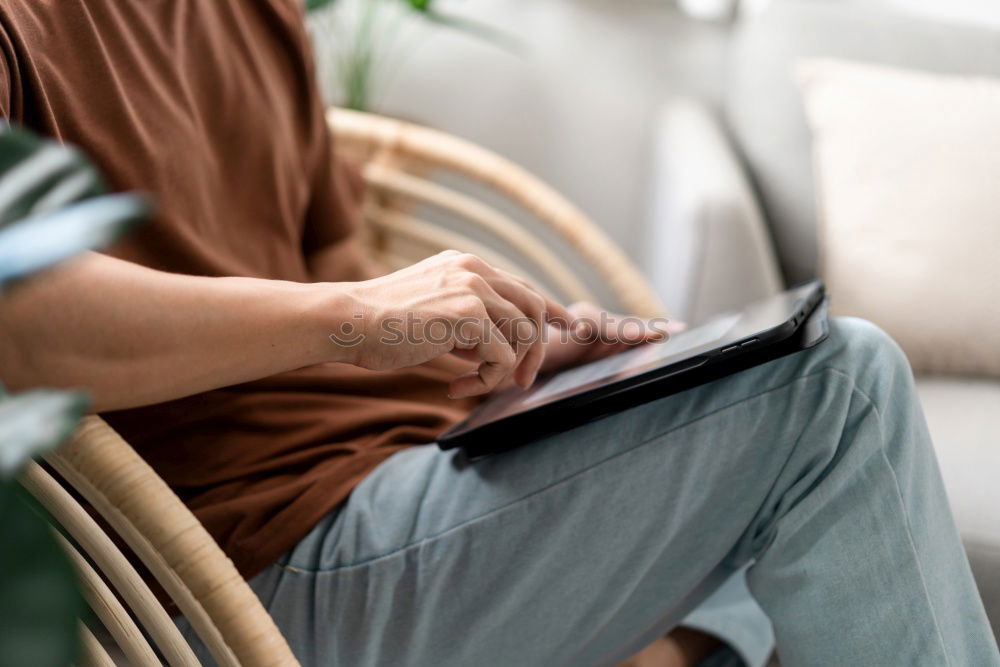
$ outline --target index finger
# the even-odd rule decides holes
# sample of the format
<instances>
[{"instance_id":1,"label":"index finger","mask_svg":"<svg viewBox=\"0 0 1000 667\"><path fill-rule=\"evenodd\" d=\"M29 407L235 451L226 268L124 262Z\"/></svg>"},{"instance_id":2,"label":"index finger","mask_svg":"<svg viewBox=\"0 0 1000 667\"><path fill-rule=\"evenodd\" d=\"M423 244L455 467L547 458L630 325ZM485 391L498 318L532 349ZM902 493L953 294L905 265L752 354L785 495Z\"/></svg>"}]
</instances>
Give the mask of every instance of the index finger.
<instances>
[{"instance_id":1,"label":"index finger","mask_svg":"<svg viewBox=\"0 0 1000 667\"><path fill-rule=\"evenodd\" d=\"M554 325L560 328L571 328L573 323L576 319L574 315L564 306L556 301L543 290L533 285L526 280L501 269L495 269L496 272L532 291L539 295L544 300L545 317L545 321Z\"/></svg>"}]
</instances>

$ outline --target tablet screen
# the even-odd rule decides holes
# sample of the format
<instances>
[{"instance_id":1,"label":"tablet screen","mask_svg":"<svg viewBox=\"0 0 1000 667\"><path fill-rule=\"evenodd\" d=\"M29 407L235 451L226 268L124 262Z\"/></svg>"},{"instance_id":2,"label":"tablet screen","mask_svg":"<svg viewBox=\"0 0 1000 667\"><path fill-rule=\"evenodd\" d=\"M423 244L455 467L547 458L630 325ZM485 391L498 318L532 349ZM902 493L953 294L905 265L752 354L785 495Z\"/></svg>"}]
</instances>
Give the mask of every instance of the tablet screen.
<instances>
[{"instance_id":1,"label":"tablet screen","mask_svg":"<svg viewBox=\"0 0 1000 667\"><path fill-rule=\"evenodd\" d=\"M741 317L740 313L720 315L697 327L673 334L666 341L646 344L625 351L610 357L598 360L565 370L554 375L522 402L526 405L534 405L565 392L581 388L593 382L608 380L620 374L631 374L648 367L660 366L673 357L685 356L701 347L710 347L732 330Z\"/></svg>"}]
</instances>

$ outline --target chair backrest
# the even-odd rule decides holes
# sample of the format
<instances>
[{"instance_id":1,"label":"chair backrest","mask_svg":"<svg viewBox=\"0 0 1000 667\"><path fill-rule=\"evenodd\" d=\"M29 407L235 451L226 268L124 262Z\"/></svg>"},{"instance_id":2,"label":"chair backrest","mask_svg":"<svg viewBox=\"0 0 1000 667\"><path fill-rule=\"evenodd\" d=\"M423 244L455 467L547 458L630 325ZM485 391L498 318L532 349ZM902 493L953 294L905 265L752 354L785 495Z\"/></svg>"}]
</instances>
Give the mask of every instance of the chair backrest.
<instances>
[{"instance_id":1,"label":"chair backrest","mask_svg":"<svg viewBox=\"0 0 1000 667\"><path fill-rule=\"evenodd\" d=\"M327 116L337 140L337 151L362 167L369 190L365 211L369 244L375 257L391 268L400 268L447 248L473 253L498 266L534 280L565 302L586 300L646 317L664 316L666 310L652 287L615 243L571 203L524 169L484 148L442 132L378 115L334 109ZM609 303L603 292L608 292L617 303Z\"/></svg>"},{"instance_id":2,"label":"chair backrest","mask_svg":"<svg viewBox=\"0 0 1000 667\"><path fill-rule=\"evenodd\" d=\"M113 429L97 416L87 417L69 442L45 460L61 479L61 483L38 464L30 464L20 481L45 508L62 529L60 539L79 572L85 600L130 665L196 666L200 664L171 618L128 559L93 518L65 488L70 486L92 506L149 570L191 624L220 666L260 667L298 664L270 616L231 562L189 510L145 462ZM80 628L85 661L95 665L114 665L105 648L85 626Z\"/></svg>"},{"instance_id":3,"label":"chair backrest","mask_svg":"<svg viewBox=\"0 0 1000 667\"><path fill-rule=\"evenodd\" d=\"M130 664L192 666L200 663L162 605L122 551L67 488L84 498L157 580L222 667L263 667L298 664L284 639L249 586L197 519L146 462L103 420L95 416L86 418L69 443L45 459L59 480L38 464L30 464L21 482L61 527L60 539L79 572L85 597L102 627L101 636L110 637ZM461 191L452 189L429 177L447 171L489 187L529 213L566 243L631 313L647 316L661 316L665 311L650 286L616 246L572 205L525 171L494 154L443 133L367 114L332 110L329 120L340 149L362 165L371 192L366 205L371 251L388 266L403 266L450 247L475 253L492 263L541 279L563 300L599 300L584 278L585 270L576 270L534 234L502 212ZM81 624L81 645L89 665L115 664L90 627ZM429 207L460 221L458 228L416 214ZM493 242L507 246L506 252L496 250Z\"/></svg>"}]
</instances>

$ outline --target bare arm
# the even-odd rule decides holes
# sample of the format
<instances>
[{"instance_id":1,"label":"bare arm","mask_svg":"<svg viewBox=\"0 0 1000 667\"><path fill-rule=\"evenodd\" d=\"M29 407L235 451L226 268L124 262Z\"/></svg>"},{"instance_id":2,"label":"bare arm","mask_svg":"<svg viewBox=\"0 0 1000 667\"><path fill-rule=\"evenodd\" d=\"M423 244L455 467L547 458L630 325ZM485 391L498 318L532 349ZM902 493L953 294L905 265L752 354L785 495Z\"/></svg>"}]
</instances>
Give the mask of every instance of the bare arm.
<instances>
[{"instance_id":1,"label":"bare arm","mask_svg":"<svg viewBox=\"0 0 1000 667\"><path fill-rule=\"evenodd\" d=\"M539 328L552 318L568 323L569 313L527 284L471 256L449 251L396 273L367 281L305 284L246 278L210 278L170 274L92 253L18 288L0 300L0 377L11 390L33 386L86 387L92 392L96 412L160 402L324 362L347 362L367 368L388 370L421 364L459 348L481 360L477 372L453 380L450 392L456 397L487 393L512 374L522 385L532 381L545 355L536 337L510 343L498 332L502 320L526 321ZM381 335L383 322L401 320L415 313L418 322L455 322L447 338L416 335L386 345ZM329 337L347 323L363 334L363 344L340 346Z\"/></svg>"},{"instance_id":2,"label":"bare arm","mask_svg":"<svg viewBox=\"0 0 1000 667\"><path fill-rule=\"evenodd\" d=\"M335 361L347 351L330 344L328 319L338 308L338 291L320 286L241 278L206 278L163 273L93 252L15 289L0 302L0 376L11 390L40 385L63 387L84 386L92 391L96 411L154 403L326 361Z\"/></svg>"}]
</instances>

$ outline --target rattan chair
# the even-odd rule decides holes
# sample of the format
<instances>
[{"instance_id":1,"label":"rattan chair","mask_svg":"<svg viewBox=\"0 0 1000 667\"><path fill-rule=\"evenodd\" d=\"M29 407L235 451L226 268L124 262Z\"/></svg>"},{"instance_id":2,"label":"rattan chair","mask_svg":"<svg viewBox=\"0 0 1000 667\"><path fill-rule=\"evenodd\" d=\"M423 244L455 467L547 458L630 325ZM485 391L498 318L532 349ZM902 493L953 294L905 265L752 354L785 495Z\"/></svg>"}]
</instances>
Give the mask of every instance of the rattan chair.
<instances>
[{"instance_id":1,"label":"rattan chair","mask_svg":"<svg viewBox=\"0 0 1000 667\"><path fill-rule=\"evenodd\" d=\"M86 665L115 665L111 652L135 665L198 665L197 659L163 607L129 561L67 488L85 498L157 579L221 665L257 667L298 664L274 623L237 570L182 502L128 444L99 417L87 417L67 445L46 457L48 469L31 463L22 477L23 486L44 506L61 528L60 538L79 572L85 596L102 628L89 628L81 622L81 644ZM541 282L562 300L598 299L593 288L594 275L628 311L645 316L663 315L663 308L652 289L618 248L572 205L522 169L488 151L443 133L378 116L335 110L328 117L340 151L360 165L370 189L365 206L368 244L374 257L391 267L404 266L448 247L468 251ZM539 239L538 228L547 229L563 247L563 254ZM467 192L484 187L499 203L494 207ZM457 177L474 184L460 190L446 184ZM574 270L567 253L593 272ZM117 647L108 652L109 638Z\"/></svg>"},{"instance_id":2,"label":"rattan chair","mask_svg":"<svg viewBox=\"0 0 1000 667\"><path fill-rule=\"evenodd\" d=\"M489 262L538 281L565 302L589 300L645 317L657 317L666 314L661 300L629 259L594 223L558 193L525 170L494 153L455 136L389 118L336 109L327 115L341 153L363 167L370 194L366 208L368 239L373 256L390 268L400 268L449 247L477 254ZM593 287L598 284L606 288L614 302L609 304ZM470 188L480 187L481 198L466 194Z\"/></svg>"}]
</instances>

